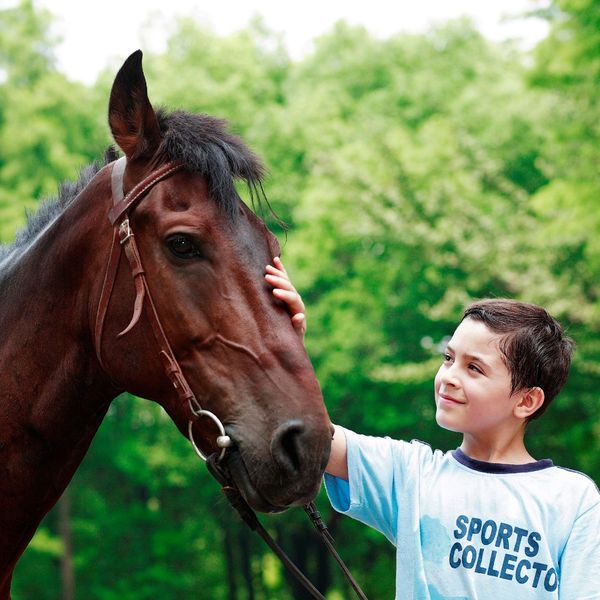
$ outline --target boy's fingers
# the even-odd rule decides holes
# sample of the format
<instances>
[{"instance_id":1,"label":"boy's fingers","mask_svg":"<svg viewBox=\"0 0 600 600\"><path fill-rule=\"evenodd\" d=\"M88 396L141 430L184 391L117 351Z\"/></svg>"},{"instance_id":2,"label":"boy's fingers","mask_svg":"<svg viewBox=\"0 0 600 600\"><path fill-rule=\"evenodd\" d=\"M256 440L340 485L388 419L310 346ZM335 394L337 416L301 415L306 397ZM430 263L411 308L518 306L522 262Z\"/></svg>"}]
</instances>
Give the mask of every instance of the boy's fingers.
<instances>
[{"instance_id":1,"label":"boy's fingers","mask_svg":"<svg viewBox=\"0 0 600 600\"><path fill-rule=\"evenodd\" d=\"M276 268L275 267L271 265L267 265L266 268L266 274L269 275L273 275L289 280L289 278L285 272Z\"/></svg>"},{"instance_id":2,"label":"boy's fingers","mask_svg":"<svg viewBox=\"0 0 600 600\"><path fill-rule=\"evenodd\" d=\"M274 257L273 262L278 269L280 269L287 277L287 272L280 258L281 257Z\"/></svg>"},{"instance_id":3,"label":"boy's fingers","mask_svg":"<svg viewBox=\"0 0 600 600\"><path fill-rule=\"evenodd\" d=\"M292 318L292 323L294 327L303 339L305 332L306 334L307 327L305 315L302 313L296 313Z\"/></svg>"},{"instance_id":4,"label":"boy's fingers","mask_svg":"<svg viewBox=\"0 0 600 600\"><path fill-rule=\"evenodd\" d=\"M266 270L269 272L285 274L284 273L282 269L279 269L273 265L269 264L266 265Z\"/></svg>"},{"instance_id":5,"label":"boy's fingers","mask_svg":"<svg viewBox=\"0 0 600 600\"><path fill-rule=\"evenodd\" d=\"M287 279L283 277L275 275L267 274L265 278L269 284L271 284L274 288L283 289L296 292L296 291L292 283Z\"/></svg>"},{"instance_id":6,"label":"boy's fingers","mask_svg":"<svg viewBox=\"0 0 600 600\"><path fill-rule=\"evenodd\" d=\"M285 303L291 315L292 325L303 341L307 327L305 313L304 315L305 307L301 297L291 282L280 258L275 256L273 260L273 265L266 265L265 279L273 288L272 292L274 296Z\"/></svg>"},{"instance_id":7,"label":"boy's fingers","mask_svg":"<svg viewBox=\"0 0 600 600\"><path fill-rule=\"evenodd\" d=\"M304 304L299 294L295 291L287 290L277 288L273 290L273 294L278 298L286 303L289 307L291 311L294 315L300 313L302 313L305 309Z\"/></svg>"}]
</instances>

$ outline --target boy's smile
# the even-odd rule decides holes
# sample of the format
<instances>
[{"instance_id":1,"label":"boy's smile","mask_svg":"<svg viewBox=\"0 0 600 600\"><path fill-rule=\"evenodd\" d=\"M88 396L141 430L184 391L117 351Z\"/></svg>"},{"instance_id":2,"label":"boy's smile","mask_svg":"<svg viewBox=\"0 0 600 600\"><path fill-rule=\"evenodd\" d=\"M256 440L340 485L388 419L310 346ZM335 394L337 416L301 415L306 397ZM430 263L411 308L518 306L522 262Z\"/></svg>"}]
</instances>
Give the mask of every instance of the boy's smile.
<instances>
[{"instance_id":1,"label":"boy's smile","mask_svg":"<svg viewBox=\"0 0 600 600\"><path fill-rule=\"evenodd\" d=\"M441 427L454 431L474 435L481 443L485 440L493 445L508 432L518 428L521 422L514 413L514 408L518 401L519 393L511 394L511 375L504 361L500 348L501 335L493 332L482 322L469 318L460 323L448 345L444 353L444 360L435 378L436 420Z\"/></svg>"}]
</instances>

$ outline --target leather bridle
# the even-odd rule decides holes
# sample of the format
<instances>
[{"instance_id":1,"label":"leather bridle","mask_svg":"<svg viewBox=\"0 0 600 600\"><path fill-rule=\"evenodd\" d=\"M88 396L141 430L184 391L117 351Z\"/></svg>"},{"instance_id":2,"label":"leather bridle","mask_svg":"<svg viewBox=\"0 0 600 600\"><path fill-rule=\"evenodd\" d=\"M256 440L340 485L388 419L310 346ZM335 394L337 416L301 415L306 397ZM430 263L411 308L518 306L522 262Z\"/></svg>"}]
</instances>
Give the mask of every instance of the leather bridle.
<instances>
[{"instance_id":1,"label":"leather bridle","mask_svg":"<svg viewBox=\"0 0 600 600\"><path fill-rule=\"evenodd\" d=\"M232 445L232 441L225 431L222 423L214 413L203 409L188 383L174 354L159 317L152 296L129 219L130 214L149 191L158 183L170 177L183 168L182 164L170 162L156 169L136 185L125 195L123 191L123 179L126 163L126 156L112 163L111 182L113 205L109 213L109 220L113 228L113 239L104 279L96 316L95 333L96 354L103 368L102 353L102 337L105 319L115 283L122 248L128 260L135 286L135 298L133 315L129 324L118 336L119 338L129 332L139 320L144 307L159 349L159 356L165 372L181 401L188 404L192 416L188 422L188 436L195 451L204 461L207 457L197 444L193 436L193 422L201 418L207 418L215 424L219 432L215 442L219 450L218 460L222 459L227 448Z\"/></svg>"},{"instance_id":2,"label":"leather bridle","mask_svg":"<svg viewBox=\"0 0 600 600\"><path fill-rule=\"evenodd\" d=\"M267 532L243 497L229 474L220 464L227 449L234 444L226 433L223 425L215 414L202 408L186 379L172 349L157 312L142 263L129 218L131 212L154 186L184 168L181 163L171 162L159 167L137 184L125 195L123 189L123 178L126 165L126 157L122 157L110 165L113 206L108 214L113 230L113 237L97 310L94 334L94 341L97 358L106 372L102 357L102 337L106 317L117 275L122 249L128 260L135 286L135 298L133 314L129 324L118 334L119 338L130 331L140 319L144 307L159 349L159 355L165 372L181 401L188 404L191 416L188 422L188 436L193 448L200 458L206 462L211 473L221 485L226 497L248 526L259 534L285 565L316 600L326 600L323 596L295 565ZM361 600L368 600L333 547L333 539L312 502L304 507L323 542L338 564L344 575ZM207 418L217 426L219 433L215 442L218 450L209 456L202 452L193 437L193 423L202 418Z\"/></svg>"}]
</instances>

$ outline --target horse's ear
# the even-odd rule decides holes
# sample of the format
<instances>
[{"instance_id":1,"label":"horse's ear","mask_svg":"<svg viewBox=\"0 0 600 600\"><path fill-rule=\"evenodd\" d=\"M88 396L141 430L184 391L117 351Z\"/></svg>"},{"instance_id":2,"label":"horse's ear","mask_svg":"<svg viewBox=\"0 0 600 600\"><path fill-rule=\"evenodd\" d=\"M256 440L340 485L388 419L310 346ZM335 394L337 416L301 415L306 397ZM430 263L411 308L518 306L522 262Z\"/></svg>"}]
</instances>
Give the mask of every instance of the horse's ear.
<instances>
[{"instance_id":1,"label":"horse's ear","mask_svg":"<svg viewBox=\"0 0 600 600\"><path fill-rule=\"evenodd\" d=\"M142 53L139 49L127 59L117 74L111 92L109 106L109 124L114 138L129 160L145 157L149 158L155 151L160 141L160 131L156 115L148 99L146 82L142 67Z\"/></svg>"}]
</instances>

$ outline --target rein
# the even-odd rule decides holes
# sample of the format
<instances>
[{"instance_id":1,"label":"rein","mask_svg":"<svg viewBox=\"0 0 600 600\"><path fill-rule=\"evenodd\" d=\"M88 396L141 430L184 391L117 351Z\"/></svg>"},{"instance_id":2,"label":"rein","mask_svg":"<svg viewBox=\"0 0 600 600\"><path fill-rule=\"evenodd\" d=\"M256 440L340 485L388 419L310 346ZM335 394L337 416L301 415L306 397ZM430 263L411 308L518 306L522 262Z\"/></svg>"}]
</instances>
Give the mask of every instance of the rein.
<instances>
[{"instance_id":1,"label":"rein","mask_svg":"<svg viewBox=\"0 0 600 600\"><path fill-rule=\"evenodd\" d=\"M135 286L135 298L133 314L129 324L117 336L122 337L130 331L139 320L144 307L159 349L159 355L165 372L175 389L180 400L188 404L192 416L188 422L188 437L195 452L207 465L209 471L222 487L222 491L247 525L258 533L289 570L316 600L327 600L290 559L261 524L255 513L245 500L227 472L220 464L228 447L234 443L226 433L223 424L215 414L202 408L190 387L174 354L162 325L155 306L129 219L129 215L148 192L157 184L183 168L181 163L169 163L158 168L136 185L125 196L123 192L123 177L126 165L126 156L111 164L111 182L113 205L109 213L109 219L114 229L110 253L106 268L96 316L95 331L95 350L101 366L106 370L102 358L102 336L106 317L116 278L122 249L128 260ZM313 502L303 507L326 547L335 560L360 600L368 600L357 583L333 546L333 539ZM219 432L216 441L217 451L207 456L198 446L193 436L193 423L201 418L207 418L215 424Z\"/></svg>"}]
</instances>

